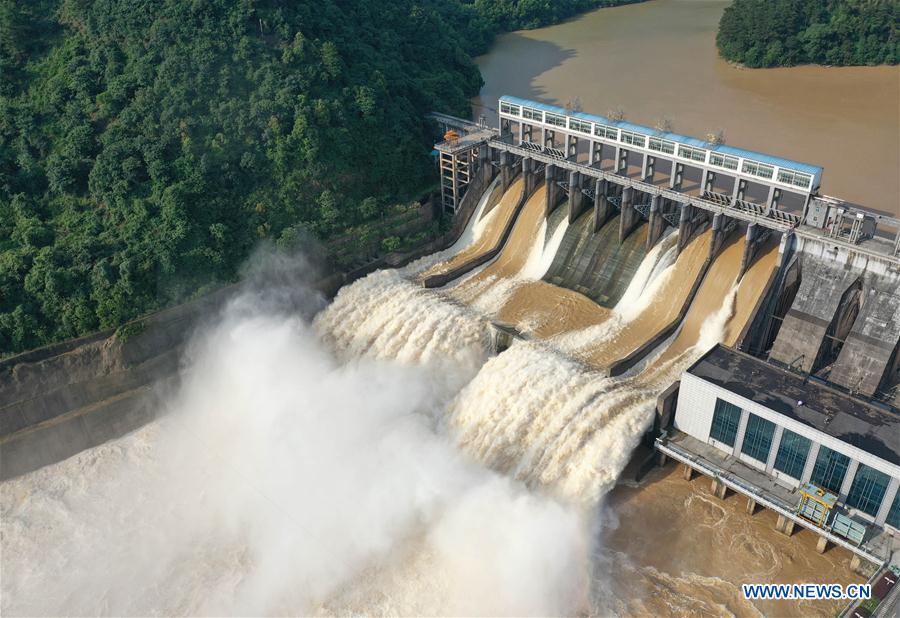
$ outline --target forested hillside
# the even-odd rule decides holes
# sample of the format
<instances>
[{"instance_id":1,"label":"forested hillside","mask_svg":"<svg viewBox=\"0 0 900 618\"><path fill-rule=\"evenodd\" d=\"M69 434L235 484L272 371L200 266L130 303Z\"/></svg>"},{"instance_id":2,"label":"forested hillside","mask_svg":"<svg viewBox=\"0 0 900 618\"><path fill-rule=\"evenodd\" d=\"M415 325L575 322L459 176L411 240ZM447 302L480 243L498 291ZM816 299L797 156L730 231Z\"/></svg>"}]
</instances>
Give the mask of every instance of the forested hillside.
<instances>
[{"instance_id":1,"label":"forested hillside","mask_svg":"<svg viewBox=\"0 0 900 618\"><path fill-rule=\"evenodd\" d=\"M859 65L896 64L900 59L900 3L896 0L736 0L723 13L717 37L717 46L722 57L752 67L770 67L812 63L828 65Z\"/></svg>"},{"instance_id":2,"label":"forested hillside","mask_svg":"<svg viewBox=\"0 0 900 618\"><path fill-rule=\"evenodd\" d=\"M614 0L298 0L0 0L0 355L119 324L142 313L184 299L211 284L233 279L241 262L262 239L286 246L310 235L325 240L344 233L363 238L389 205L415 199L436 182L424 112L432 108L465 115L482 81L470 55L484 50L496 31L546 24L593 6L622 3Z\"/></svg>"}]
</instances>

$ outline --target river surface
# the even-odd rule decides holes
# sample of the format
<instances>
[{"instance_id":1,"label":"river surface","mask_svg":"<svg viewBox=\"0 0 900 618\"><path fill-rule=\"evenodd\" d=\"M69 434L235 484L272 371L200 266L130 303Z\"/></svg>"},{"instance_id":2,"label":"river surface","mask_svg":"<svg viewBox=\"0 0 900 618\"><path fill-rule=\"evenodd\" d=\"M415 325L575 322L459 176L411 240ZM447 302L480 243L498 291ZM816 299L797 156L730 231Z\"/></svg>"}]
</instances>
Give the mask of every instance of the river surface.
<instances>
[{"instance_id":1,"label":"river surface","mask_svg":"<svg viewBox=\"0 0 900 618\"><path fill-rule=\"evenodd\" d=\"M560 105L578 97L585 111L601 114L621 108L629 121L652 126L667 119L676 132L699 137L723 129L728 144L824 166L821 192L891 214L900 215L900 69L895 66L863 67L804 66L779 69L747 69L731 65L718 57L714 39L720 17L728 0L655 0L645 3L597 10L557 26L500 35L489 53L477 59L485 84L475 102L475 112L495 121L498 96L508 94Z\"/></svg>"}]
</instances>

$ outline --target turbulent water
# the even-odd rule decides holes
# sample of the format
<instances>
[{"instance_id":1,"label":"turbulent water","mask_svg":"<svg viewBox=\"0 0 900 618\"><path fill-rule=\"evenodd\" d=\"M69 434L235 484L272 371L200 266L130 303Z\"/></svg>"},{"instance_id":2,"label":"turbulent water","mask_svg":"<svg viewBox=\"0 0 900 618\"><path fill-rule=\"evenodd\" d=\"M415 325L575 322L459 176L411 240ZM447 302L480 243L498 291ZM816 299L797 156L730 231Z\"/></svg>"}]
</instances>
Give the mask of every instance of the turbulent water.
<instances>
[{"instance_id":1,"label":"turbulent water","mask_svg":"<svg viewBox=\"0 0 900 618\"><path fill-rule=\"evenodd\" d=\"M610 379L594 361L606 349L630 350L671 321L671 307L660 309L658 299L680 294L700 275L710 236L702 233L675 259L676 234L667 234L641 261L629 283L617 282L621 302L607 310L577 292L543 281L569 229L561 213L545 218L542 188L525 205L499 258L442 290L426 290L417 281L423 272L443 272L492 247L523 187L518 180L503 197L488 191L457 246L400 270L381 270L346 287L310 321L320 301L289 278L267 274L297 265L263 259L251 285L192 344L180 393L161 401L162 419L133 434L2 485L2 614L434 614L555 615L598 612L623 605L606 598L594 548L597 505L615 483L652 420L656 396L692 361L727 334L741 331L752 312L734 311L734 298L755 299L774 270L773 254L766 248L746 286L738 277L742 241L731 243L712 265L680 331L627 375ZM545 340L518 341L498 355L494 320L500 318Z\"/></svg>"}]
</instances>

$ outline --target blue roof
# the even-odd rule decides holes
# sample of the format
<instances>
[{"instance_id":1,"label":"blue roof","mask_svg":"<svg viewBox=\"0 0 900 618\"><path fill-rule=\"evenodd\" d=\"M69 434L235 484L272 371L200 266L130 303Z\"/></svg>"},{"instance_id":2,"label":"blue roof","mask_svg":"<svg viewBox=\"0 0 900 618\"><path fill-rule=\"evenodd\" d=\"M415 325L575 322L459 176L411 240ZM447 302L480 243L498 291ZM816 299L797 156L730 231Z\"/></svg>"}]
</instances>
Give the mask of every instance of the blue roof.
<instances>
[{"instance_id":1,"label":"blue roof","mask_svg":"<svg viewBox=\"0 0 900 618\"><path fill-rule=\"evenodd\" d=\"M501 100L506 102L598 123L616 127L622 129L668 140L678 143L731 155L810 174L816 177L813 186L818 185L823 169L822 167L762 153L738 148L724 144L715 144L704 140L675 133L660 131L654 128L624 121L615 121L603 116L595 115L582 112L568 112L565 108L511 96L503 95Z\"/></svg>"}]
</instances>

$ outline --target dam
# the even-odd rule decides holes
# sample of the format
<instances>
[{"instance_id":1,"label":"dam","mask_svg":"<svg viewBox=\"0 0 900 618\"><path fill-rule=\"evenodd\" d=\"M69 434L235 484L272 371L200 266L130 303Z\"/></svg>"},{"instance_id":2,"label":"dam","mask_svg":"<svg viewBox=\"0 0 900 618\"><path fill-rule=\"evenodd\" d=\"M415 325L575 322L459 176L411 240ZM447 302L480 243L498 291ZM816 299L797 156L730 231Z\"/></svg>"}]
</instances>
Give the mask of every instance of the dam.
<instances>
[{"instance_id":1,"label":"dam","mask_svg":"<svg viewBox=\"0 0 900 618\"><path fill-rule=\"evenodd\" d=\"M239 291L150 317L131 337L111 332L2 360L1 450L8 561L45 547L70 548L89 565L106 562L80 544L136 535L161 519L189 547L199 537L198 552L167 548L142 595L104 597L112 612L215 612L236 597L247 613L474 613L469 597L498 613L610 613L611 601L583 580L590 535L582 532L581 513L591 513L627 475L642 477L655 465L677 460L686 479L704 474L716 500L740 493L754 518L759 506L777 514L777 532L790 538L796 526L816 533L822 553L804 559L821 569L839 546L856 570L878 569L896 559L900 526L898 444L900 222L817 193L824 170L815 166L518 98L502 97L497 128L432 113L447 138L435 145L441 178L441 206L455 221L441 244L401 257L340 286L273 276L310 291L311 301L282 303L291 294ZM3 584L29 599L15 611L52 613L55 597L92 607L90 567L83 578L65 578L65 565L49 565L48 576ZM97 483L130 505L126 522L87 502L82 487ZM139 484L148 469L159 486L177 486L186 515ZM283 573L296 568L314 592L299 595ZM514 570L524 547L537 553L535 572ZM296 558L308 553L325 562L333 582ZM52 512L54 525L29 529L25 515ZM471 581L459 568L464 560L491 565ZM188 587L218 580L202 603ZM184 457L181 441L200 446L201 458ZM450 592L425 583L445 574ZM528 590L506 588L510 580L531 582ZM344 573L347 563L374 565ZM131 569L112 580L130 584ZM313 516L320 502L329 516Z\"/></svg>"}]
</instances>

